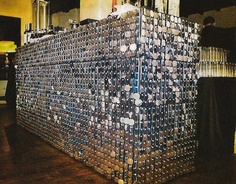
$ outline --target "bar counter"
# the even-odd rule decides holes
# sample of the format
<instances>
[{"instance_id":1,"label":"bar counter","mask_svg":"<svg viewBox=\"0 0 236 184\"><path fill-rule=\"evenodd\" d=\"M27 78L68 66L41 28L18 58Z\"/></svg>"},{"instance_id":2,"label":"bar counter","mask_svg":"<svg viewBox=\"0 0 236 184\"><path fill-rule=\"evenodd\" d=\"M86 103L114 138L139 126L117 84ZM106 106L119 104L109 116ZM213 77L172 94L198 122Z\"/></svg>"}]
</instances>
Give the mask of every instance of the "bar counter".
<instances>
[{"instance_id":1,"label":"bar counter","mask_svg":"<svg viewBox=\"0 0 236 184\"><path fill-rule=\"evenodd\" d=\"M196 132L196 107L197 85L196 63L199 59L198 40L198 34L199 25L181 18L151 11L144 9L123 14L120 19L111 17L85 25L73 30L55 35L21 47L16 51L17 124L39 136L47 142L71 156L83 162L108 178L120 184L163 183L195 170L194 163L196 144L195 136Z\"/></svg>"}]
</instances>

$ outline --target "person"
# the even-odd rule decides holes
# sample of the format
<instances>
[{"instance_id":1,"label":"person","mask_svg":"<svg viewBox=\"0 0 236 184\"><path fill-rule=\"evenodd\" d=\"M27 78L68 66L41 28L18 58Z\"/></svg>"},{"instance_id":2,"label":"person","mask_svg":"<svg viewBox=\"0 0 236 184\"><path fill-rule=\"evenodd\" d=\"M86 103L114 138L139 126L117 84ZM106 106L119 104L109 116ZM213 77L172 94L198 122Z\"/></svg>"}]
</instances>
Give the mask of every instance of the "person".
<instances>
[{"instance_id":1,"label":"person","mask_svg":"<svg viewBox=\"0 0 236 184\"><path fill-rule=\"evenodd\" d=\"M212 47L225 48L225 38L224 31L222 28L216 27L216 22L213 16L207 16L203 21L203 28L200 35L201 37L199 45L203 47Z\"/></svg>"}]
</instances>

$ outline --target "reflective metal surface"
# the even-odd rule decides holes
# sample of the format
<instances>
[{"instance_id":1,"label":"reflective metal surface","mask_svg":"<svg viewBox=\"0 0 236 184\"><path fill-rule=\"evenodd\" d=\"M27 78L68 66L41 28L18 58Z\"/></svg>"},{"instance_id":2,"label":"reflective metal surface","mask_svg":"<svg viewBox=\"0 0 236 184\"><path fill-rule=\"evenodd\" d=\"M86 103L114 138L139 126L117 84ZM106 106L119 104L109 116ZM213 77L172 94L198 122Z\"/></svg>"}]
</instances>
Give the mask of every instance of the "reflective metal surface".
<instances>
[{"instance_id":1,"label":"reflective metal surface","mask_svg":"<svg viewBox=\"0 0 236 184\"><path fill-rule=\"evenodd\" d=\"M162 183L194 170L194 159L196 144L195 140L196 122L195 116L197 87L196 62L199 58L198 43L198 25L180 18L151 11L144 9L139 11L129 12L119 20L112 17L80 27L70 32L62 33L36 43L18 48L16 56L17 63L16 74L17 98L17 118L18 124L41 137L54 146L93 168L98 172L117 182L130 183Z\"/></svg>"}]
</instances>

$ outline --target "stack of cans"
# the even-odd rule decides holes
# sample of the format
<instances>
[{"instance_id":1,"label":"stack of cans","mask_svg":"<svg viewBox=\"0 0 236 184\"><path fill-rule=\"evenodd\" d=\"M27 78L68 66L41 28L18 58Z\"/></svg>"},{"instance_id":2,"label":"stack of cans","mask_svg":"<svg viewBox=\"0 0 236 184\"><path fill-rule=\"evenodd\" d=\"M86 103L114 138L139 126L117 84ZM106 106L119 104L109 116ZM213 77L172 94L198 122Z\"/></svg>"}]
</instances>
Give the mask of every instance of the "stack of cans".
<instances>
[{"instance_id":1,"label":"stack of cans","mask_svg":"<svg viewBox=\"0 0 236 184\"><path fill-rule=\"evenodd\" d=\"M198 42L198 34L199 25L181 18L151 11L144 8L121 15L120 19L110 17L49 38L18 48L16 55L17 118L17 124L38 135L57 148L65 152L76 159L80 160L100 173L120 184L143 183L162 183L194 170L194 158L196 146L195 136L196 128L196 106L197 84L196 63L199 59Z\"/></svg>"}]
</instances>

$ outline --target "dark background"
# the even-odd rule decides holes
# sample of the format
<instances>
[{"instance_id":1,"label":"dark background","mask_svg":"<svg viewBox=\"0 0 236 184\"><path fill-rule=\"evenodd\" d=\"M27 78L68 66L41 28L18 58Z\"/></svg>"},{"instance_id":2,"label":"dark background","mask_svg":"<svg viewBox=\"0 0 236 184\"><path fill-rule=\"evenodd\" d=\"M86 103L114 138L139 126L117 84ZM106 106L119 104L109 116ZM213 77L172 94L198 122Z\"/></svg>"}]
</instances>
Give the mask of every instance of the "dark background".
<instances>
[{"instance_id":1,"label":"dark background","mask_svg":"<svg viewBox=\"0 0 236 184\"><path fill-rule=\"evenodd\" d=\"M21 44L21 37L20 33L21 27L21 19L19 18L3 16L0 16L0 41L14 41L18 48ZM0 55L0 80L6 80L7 78L7 77L6 73L8 72L8 68L5 68L5 55ZM9 53L8 55L9 61L12 61L14 54L13 53Z\"/></svg>"},{"instance_id":2,"label":"dark background","mask_svg":"<svg viewBox=\"0 0 236 184\"><path fill-rule=\"evenodd\" d=\"M236 5L236 0L180 0L180 16L182 16L186 17L189 15L197 13L201 13L212 10L219 10L222 8Z\"/></svg>"},{"instance_id":3,"label":"dark background","mask_svg":"<svg viewBox=\"0 0 236 184\"><path fill-rule=\"evenodd\" d=\"M21 37L20 33L21 27L21 19L19 18L10 17L4 16L0 16L0 41L6 40L7 41L14 41L17 46L18 46L22 45L20 43Z\"/></svg>"}]
</instances>

